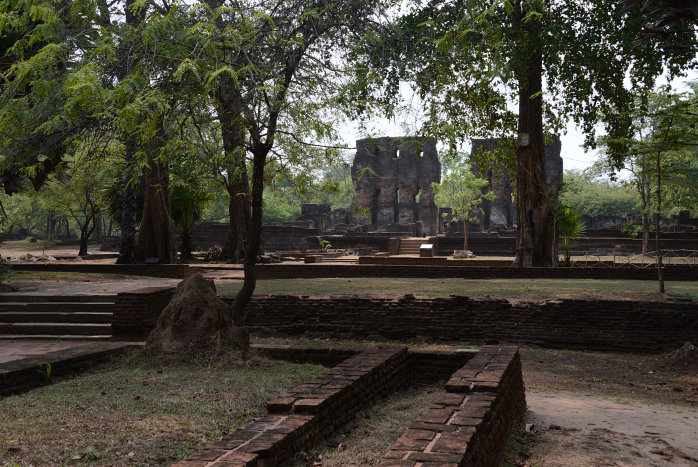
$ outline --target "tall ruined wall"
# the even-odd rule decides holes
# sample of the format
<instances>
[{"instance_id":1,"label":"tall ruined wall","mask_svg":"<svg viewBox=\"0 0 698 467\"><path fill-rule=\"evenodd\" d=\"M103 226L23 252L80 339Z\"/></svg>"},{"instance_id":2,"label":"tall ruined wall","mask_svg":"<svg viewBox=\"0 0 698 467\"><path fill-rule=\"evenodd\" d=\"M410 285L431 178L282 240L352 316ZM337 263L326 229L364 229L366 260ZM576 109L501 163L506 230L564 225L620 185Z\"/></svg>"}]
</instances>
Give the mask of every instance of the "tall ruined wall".
<instances>
[{"instance_id":1,"label":"tall ruined wall","mask_svg":"<svg viewBox=\"0 0 698 467\"><path fill-rule=\"evenodd\" d=\"M477 164L473 164L472 169L474 174L489 181L489 189L495 193L495 199L491 201L485 200L482 204L483 213L480 217L480 224L483 229L504 228L508 229L513 228L516 222L516 206L511 196L515 191L512 185L509 171L505 167L498 170L486 169L481 169ZM561 187L563 178L563 161L560 155L561 151L561 141L557 138L553 138L551 142L545 146L546 181L549 189L557 191ZM487 152L500 148L500 139L496 138L488 139L471 139L472 145L471 155L475 155L481 150Z\"/></svg>"},{"instance_id":2,"label":"tall ruined wall","mask_svg":"<svg viewBox=\"0 0 698 467\"><path fill-rule=\"evenodd\" d=\"M440 182L441 168L434 140L404 137L383 137L357 140L357 150L351 171L354 188L354 198L356 206L354 221L361 224L370 225L372 229L379 231L401 231L413 234L421 234L434 235L437 231L437 211L434 201L432 182ZM419 194L419 202L415 201Z\"/></svg>"}]
</instances>

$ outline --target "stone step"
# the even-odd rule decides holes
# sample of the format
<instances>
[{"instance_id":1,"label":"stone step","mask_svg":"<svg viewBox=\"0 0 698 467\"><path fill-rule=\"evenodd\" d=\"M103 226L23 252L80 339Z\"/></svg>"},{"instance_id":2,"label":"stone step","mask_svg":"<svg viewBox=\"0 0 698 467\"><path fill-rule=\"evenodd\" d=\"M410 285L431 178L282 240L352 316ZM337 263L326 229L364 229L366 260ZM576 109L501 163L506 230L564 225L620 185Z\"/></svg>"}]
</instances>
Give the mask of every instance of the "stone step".
<instances>
[{"instance_id":1,"label":"stone step","mask_svg":"<svg viewBox=\"0 0 698 467\"><path fill-rule=\"evenodd\" d=\"M112 336L111 324L75 323L10 323L0 322L0 334L30 335L35 336L86 335Z\"/></svg>"},{"instance_id":2,"label":"stone step","mask_svg":"<svg viewBox=\"0 0 698 467\"><path fill-rule=\"evenodd\" d=\"M33 312L29 313L22 311L0 311L0 322L5 323L95 323L110 324L113 316L113 312L84 312L64 311L42 312Z\"/></svg>"},{"instance_id":3,"label":"stone step","mask_svg":"<svg viewBox=\"0 0 698 467\"><path fill-rule=\"evenodd\" d=\"M424 238L409 238L400 240L400 245L398 250L398 254L403 254L418 255L420 252L420 246L423 244L428 242L428 240Z\"/></svg>"},{"instance_id":4,"label":"stone step","mask_svg":"<svg viewBox=\"0 0 698 467\"><path fill-rule=\"evenodd\" d=\"M4 302L0 304L0 312L42 313L49 313L58 311L67 313L86 312L92 312L96 311L103 312L112 312L115 306L113 302L31 302L27 303L15 302Z\"/></svg>"},{"instance_id":5,"label":"stone step","mask_svg":"<svg viewBox=\"0 0 698 467\"><path fill-rule=\"evenodd\" d=\"M14 303L55 302L65 303L88 302L114 302L116 298L116 294L81 294L67 295L45 294L8 293L0 293L0 303Z\"/></svg>"}]
</instances>

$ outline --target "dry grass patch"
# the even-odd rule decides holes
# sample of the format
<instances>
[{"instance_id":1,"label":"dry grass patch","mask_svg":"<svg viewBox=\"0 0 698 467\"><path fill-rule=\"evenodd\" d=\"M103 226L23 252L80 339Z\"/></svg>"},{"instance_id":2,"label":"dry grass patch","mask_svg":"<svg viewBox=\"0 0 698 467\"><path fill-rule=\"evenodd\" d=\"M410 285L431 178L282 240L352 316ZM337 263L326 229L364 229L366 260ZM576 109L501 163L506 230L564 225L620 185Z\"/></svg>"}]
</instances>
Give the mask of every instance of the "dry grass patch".
<instances>
[{"instance_id":1,"label":"dry grass patch","mask_svg":"<svg viewBox=\"0 0 698 467\"><path fill-rule=\"evenodd\" d=\"M303 453L296 459L295 466L318 466L378 465L385 454L416 418L429 407L443 389L437 386L415 386L391 395L358 412L355 418L328 440L308 453Z\"/></svg>"},{"instance_id":2,"label":"dry grass patch","mask_svg":"<svg viewBox=\"0 0 698 467\"><path fill-rule=\"evenodd\" d=\"M312 279L288 279L258 280L255 293L259 295L274 294L286 294L320 296L332 295L379 296L399 297L408 294L426 297L447 297L452 294L477 298L505 299L514 302L530 301L537 302L553 299L577 299L594 300L598 299L664 301L665 297L657 292L658 288L654 281L595 279L473 279L446 278L438 279L416 278L316 278ZM698 300L698 282L692 281L666 282L667 293ZM219 295L230 295L236 293L241 286L241 282L224 282L216 281L216 285Z\"/></svg>"},{"instance_id":3,"label":"dry grass patch","mask_svg":"<svg viewBox=\"0 0 698 467\"><path fill-rule=\"evenodd\" d=\"M0 429L0 465L63 465L71 463L101 465L168 465L180 459L231 432L250 418L264 413L267 400L323 371L322 367L257 359L249 366L202 362L164 365L132 357L116 361L90 374L64 381L23 394L0 399L2 418Z\"/></svg>"}]
</instances>

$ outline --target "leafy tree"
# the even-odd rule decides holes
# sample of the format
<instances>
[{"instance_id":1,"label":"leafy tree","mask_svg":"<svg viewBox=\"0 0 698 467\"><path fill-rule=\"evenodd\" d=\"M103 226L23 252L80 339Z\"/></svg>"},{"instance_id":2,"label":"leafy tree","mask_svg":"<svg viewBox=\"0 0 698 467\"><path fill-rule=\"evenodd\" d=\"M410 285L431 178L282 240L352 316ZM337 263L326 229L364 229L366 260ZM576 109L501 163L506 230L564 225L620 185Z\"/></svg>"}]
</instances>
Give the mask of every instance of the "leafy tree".
<instances>
[{"instance_id":1,"label":"leafy tree","mask_svg":"<svg viewBox=\"0 0 698 467\"><path fill-rule=\"evenodd\" d=\"M487 186L489 182L483 179L477 178L467 166L462 165L448 172L440 183L432 183L435 193L435 202L438 207L450 207L455 215L464 222L464 249L468 250L467 235L467 222L473 222L477 221L476 213L480 212L479 206L483 200L494 200L494 193L490 191L483 192L483 188Z\"/></svg>"},{"instance_id":2,"label":"leafy tree","mask_svg":"<svg viewBox=\"0 0 698 467\"><path fill-rule=\"evenodd\" d=\"M80 243L78 255L82 256L87 254L88 242L97 225L98 215L104 205L104 200L102 196L103 190L106 183L104 166L83 157L63 170L59 169L51 178L47 184L42 190L42 195L46 203L55 211L60 212L70 217L77 223L80 233Z\"/></svg>"},{"instance_id":3,"label":"leafy tree","mask_svg":"<svg viewBox=\"0 0 698 467\"><path fill-rule=\"evenodd\" d=\"M571 241L584 235L585 231L585 225L580 213L576 211L570 206L561 203L556 210L555 216L557 232L563 237L563 245L565 252L563 263L569 267L571 264Z\"/></svg>"},{"instance_id":4,"label":"leafy tree","mask_svg":"<svg viewBox=\"0 0 698 467\"><path fill-rule=\"evenodd\" d=\"M299 216L301 211L299 205L295 203L289 203L284 197L269 189L265 189L263 196L263 223L270 223L281 222L289 220Z\"/></svg>"},{"instance_id":5,"label":"leafy tree","mask_svg":"<svg viewBox=\"0 0 698 467\"><path fill-rule=\"evenodd\" d=\"M653 188L655 200L653 204L658 276L660 293L664 293L663 256L660 240L660 232L663 203L663 194L666 189L665 169L676 167L671 161L681 161L678 166L686 169L685 161L689 161L689 166L696 162L695 148L698 143L698 129L696 129L698 100L694 90L692 94L676 94L665 91L648 95L648 105L629 115L634 124L632 136L622 139L609 138L605 141L607 146L614 145L625 149L625 153L619 153L627 159L638 158L647 162L647 171L652 167ZM683 173L678 179L686 180Z\"/></svg>"},{"instance_id":6,"label":"leafy tree","mask_svg":"<svg viewBox=\"0 0 698 467\"><path fill-rule=\"evenodd\" d=\"M203 210L210 197L203 189L194 182L187 184L178 184L173 187L171 191L171 209L173 221L180 231L181 237L181 244L180 251L182 260L189 260L192 256L191 234L198 222L202 221L203 215Z\"/></svg>"},{"instance_id":7,"label":"leafy tree","mask_svg":"<svg viewBox=\"0 0 698 467\"><path fill-rule=\"evenodd\" d=\"M2 195L2 221L5 234L10 234L16 231L23 235L28 236L40 237L44 234L42 227L47 215L47 210L45 205L37 193L31 192L22 192L12 196Z\"/></svg>"},{"instance_id":8,"label":"leafy tree","mask_svg":"<svg viewBox=\"0 0 698 467\"><path fill-rule=\"evenodd\" d=\"M549 266L555 262L551 246L555 241L552 204L547 195L544 158L544 129L551 133L559 132L568 116L586 131L588 144L594 146L596 124L602 120L609 135L627 135L631 123L623 113L634 105L633 91L653 89L656 77L667 71L673 76L685 68L695 66L696 32L692 29L671 29L660 46L656 40L636 41L643 31L644 17L636 8L625 13L621 4L595 0L584 2L529 0L506 0L495 2L480 2L473 0L438 0L424 4L419 3L386 27L382 34L368 37L357 56L355 90L346 100L376 97L382 108L393 109L401 80L413 82L425 104L425 132L447 140L452 151L469 136L503 136L518 143L516 151L517 225L517 250L514 266ZM518 101L518 112L511 111L510 101ZM614 155L623 148L613 148Z\"/></svg>"},{"instance_id":9,"label":"leafy tree","mask_svg":"<svg viewBox=\"0 0 698 467\"><path fill-rule=\"evenodd\" d=\"M310 132L324 138L329 128L318 121L315 102L324 101L332 72L331 61L333 52L341 53L342 49L371 14L372 7L367 1L339 2L327 0L305 0L283 1L259 0L254 2L198 3L192 9L199 21L190 27L182 28L171 42L181 43L180 36L191 39L190 53L179 64L176 75L182 80L199 80L214 97L222 134L225 152L232 155L232 168L224 170L234 183L251 181L249 189L243 187L234 190L231 202L239 197L249 203L249 223L244 258L245 281L234 302L233 320L236 325L244 325L245 308L255 288L254 266L260 249L260 242L264 185L269 179L266 166L287 143L302 138ZM299 122L303 123L305 133L296 134ZM174 4L167 16L171 16L176 8L185 8ZM252 172L245 175L249 163ZM231 223L236 216L231 213Z\"/></svg>"},{"instance_id":10,"label":"leafy tree","mask_svg":"<svg viewBox=\"0 0 698 467\"><path fill-rule=\"evenodd\" d=\"M0 169L0 181L6 193L11 195L31 186L36 190L46 182L49 174L59 166L73 139L88 127L82 120L82 112L76 110L75 102L81 92L90 86L90 81L78 82L70 78L70 73L75 70L81 53L95 39L95 31L91 28L93 4L87 1L53 2L46 0L29 0L20 2L5 0L0 3L0 68L3 78L0 88L0 127L3 137L0 143L0 152L3 160Z\"/></svg>"},{"instance_id":11,"label":"leafy tree","mask_svg":"<svg viewBox=\"0 0 698 467\"><path fill-rule=\"evenodd\" d=\"M602 137L599 141L605 149L613 146L625 148L622 168L629 170L632 175L630 182L640 196L642 213L643 255L648 251L650 224L650 216L654 207L656 217L660 199L670 200L675 210L690 206L698 185L698 155L694 147L698 142L698 134L695 129L698 119L694 112L695 108L698 104L697 86L688 94L673 94L666 89L646 95L647 105L638 107L631 112L629 116L633 123L633 131L630 137L620 138ZM613 174L619 157L613 158L606 157L599 162L599 166ZM653 207L652 198L653 193L656 201Z\"/></svg>"},{"instance_id":12,"label":"leafy tree","mask_svg":"<svg viewBox=\"0 0 698 467\"><path fill-rule=\"evenodd\" d=\"M564 176L564 182L562 190L559 196L561 201L582 215L597 216L601 215L610 216L620 216L630 213L638 212L638 195L634 193L632 188L623 183L604 178L597 177L594 171L586 171L566 170Z\"/></svg>"}]
</instances>

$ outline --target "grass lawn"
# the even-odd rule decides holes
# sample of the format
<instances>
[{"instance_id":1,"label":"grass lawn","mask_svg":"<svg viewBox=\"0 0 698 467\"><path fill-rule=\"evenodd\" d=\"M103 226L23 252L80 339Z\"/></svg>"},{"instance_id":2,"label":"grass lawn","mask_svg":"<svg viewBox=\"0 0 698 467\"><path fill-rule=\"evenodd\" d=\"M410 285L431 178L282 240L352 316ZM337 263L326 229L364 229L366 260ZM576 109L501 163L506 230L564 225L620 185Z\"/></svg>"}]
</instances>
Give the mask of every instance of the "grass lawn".
<instances>
[{"instance_id":1,"label":"grass lawn","mask_svg":"<svg viewBox=\"0 0 698 467\"><path fill-rule=\"evenodd\" d=\"M256 359L250 367L239 367L228 364L170 364L163 366L134 356L115 361L91 373L34 390L24 394L0 399L0 465L65 465L70 463L101 465L168 465L183 458L235 429L250 418L265 413L265 401L323 372L323 367Z\"/></svg>"},{"instance_id":2,"label":"grass lawn","mask_svg":"<svg viewBox=\"0 0 698 467\"><path fill-rule=\"evenodd\" d=\"M657 292L659 286L653 281L577 279L489 279L485 280L448 278L441 279L387 278L316 278L314 279L278 279L257 281L256 294L338 295L377 295L400 296L407 294L429 297L442 297L454 294L472 297L506 299L513 301L539 301L551 299L602 299L662 301L666 298ZM698 282L688 281L666 282L667 293L698 300ZM241 282L216 282L219 295L230 295L236 293L241 286Z\"/></svg>"}]
</instances>

